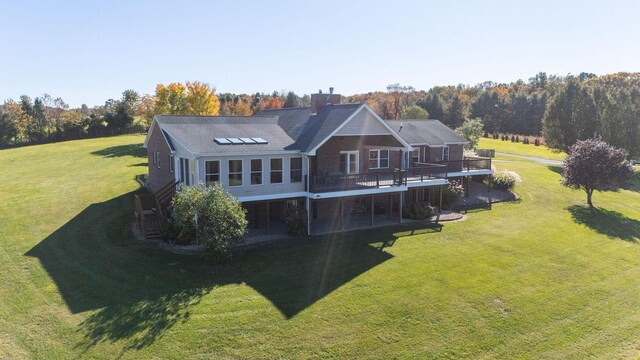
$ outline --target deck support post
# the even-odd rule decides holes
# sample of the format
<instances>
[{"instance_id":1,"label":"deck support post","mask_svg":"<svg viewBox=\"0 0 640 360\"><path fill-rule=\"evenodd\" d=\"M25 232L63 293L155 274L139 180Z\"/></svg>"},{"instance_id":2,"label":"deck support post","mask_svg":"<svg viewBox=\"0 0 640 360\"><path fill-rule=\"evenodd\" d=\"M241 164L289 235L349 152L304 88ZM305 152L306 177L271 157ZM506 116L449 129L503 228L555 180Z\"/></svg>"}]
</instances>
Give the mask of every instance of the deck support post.
<instances>
[{"instance_id":1,"label":"deck support post","mask_svg":"<svg viewBox=\"0 0 640 360\"><path fill-rule=\"evenodd\" d=\"M439 189L440 196L439 201L439 213L442 213L443 199L443 186L440 186Z\"/></svg>"},{"instance_id":2,"label":"deck support post","mask_svg":"<svg viewBox=\"0 0 640 360\"><path fill-rule=\"evenodd\" d=\"M468 198L469 196L470 180L470 176L467 176L466 178L467 182L466 191L466 196L464 197Z\"/></svg>"},{"instance_id":3,"label":"deck support post","mask_svg":"<svg viewBox=\"0 0 640 360\"><path fill-rule=\"evenodd\" d=\"M402 212L403 213L402 209L403 207L403 192L399 192L399 223L402 223L403 219L402 216L403 216Z\"/></svg>"},{"instance_id":4,"label":"deck support post","mask_svg":"<svg viewBox=\"0 0 640 360\"><path fill-rule=\"evenodd\" d=\"M344 228L344 199L342 198L339 199L340 213L340 218L339 220L340 228L341 232Z\"/></svg>"},{"instance_id":5,"label":"deck support post","mask_svg":"<svg viewBox=\"0 0 640 360\"><path fill-rule=\"evenodd\" d=\"M389 199L388 208L388 215L389 219L392 219L392 213L393 201L392 194L389 194L388 199Z\"/></svg>"},{"instance_id":6,"label":"deck support post","mask_svg":"<svg viewBox=\"0 0 640 360\"><path fill-rule=\"evenodd\" d=\"M259 227L258 223L259 221L258 207L258 203L254 203L254 229L258 229Z\"/></svg>"},{"instance_id":7,"label":"deck support post","mask_svg":"<svg viewBox=\"0 0 640 360\"><path fill-rule=\"evenodd\" d=\"M270 202L268 201L267 200L266 218L266 232L267 236L269 234L270 222Z\"/></svg>"},{"instance_id":8,"label":"deck support post","mask_svg":"<svg viewBox=\"0 0 640 360\"><path fill-rule=\"evenodd\" d=\"M311 202L309 197L307 197L305 198L307 217L307 235L311 235L311 216L310 212Z\"/></svg>"},{"instance_id":9,"label":"deck support post","mask_svg":"<svg viewBox=\"0 0 640 360\"><path fill-rule=\"evenodd\" d=\"M371 215L371 225L373 228L374 224L374 195L371 195L371 203L370 207Z\"/></svg>"}]
</instances>

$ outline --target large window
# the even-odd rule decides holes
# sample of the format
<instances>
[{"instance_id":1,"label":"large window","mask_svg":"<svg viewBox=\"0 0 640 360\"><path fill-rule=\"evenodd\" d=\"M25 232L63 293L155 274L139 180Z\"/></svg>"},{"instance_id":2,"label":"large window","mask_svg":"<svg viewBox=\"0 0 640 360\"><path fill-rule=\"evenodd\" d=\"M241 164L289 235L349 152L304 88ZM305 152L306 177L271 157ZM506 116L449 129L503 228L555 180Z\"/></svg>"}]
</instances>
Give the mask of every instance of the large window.
<instances>
[{"instance_id":1,"label":"large window","mask_svg":"<svg viewBox=\"0 0 640 360\"><path fill-rule=\"evenodd\" d=\"M449 148L448 146L444 146L442 152L442 161L449 161Z\"/></svg>"},{"instance_id":2,"label":"large window","mask_svg":"<svg viewBox=\"0 0 640 360\"><path fill-rule=\"evenodd\" d=\"M281 158L272 158L274 159L270 159L270 183L273 184L282 183L283 181L283 159Z\"/></svg>"},{"instance_id":3,"label":"large window","mask_svg":"<svg viewBox=\"0 0 640 360\"><path fill-rule=\"evenodd\" d=\"M251 185L261 185L263 181L262 159L252 159L251 162Z\"/></svg>"},{"instance_id":4,"label":"large window","mask_svg":"<svg viewBox=\"0 0 640 360\"><path fill-rule=\"evenodd\" d=\"M369 168L372 169L389 168L389 150L369 150Z\"/></svg>"},{"instance_id":5,"label":"large window","mask_svg":"<svg viewBox=\"0 0 640 360\"><path fill-rule=\"evenodd\" d=\"M420 162L420 147L415 147L413 151L412 152L412 157L413 163L415 166L415 164Z\"/></svg>"},{"instance_id":6,"label":"large window","mask_svg":"<svg viewBox=\"0 0 640 360\"><path fill-rule=\"evenodd\" d=\"M359 174L359 151L344 151L340 153L340 172L343 174Z\"/></svg>"},{"instance_id":7,"label":"large window","mask_svg":"<svg viewBox=\"0 0 640 360\"><path fill-rule=\"evenodd\" d=\"M180 182L188 186L189 184L190 186L190 163L189 159L184 158L180 158Z\"/></svg>"},{"instance_id":8,"label":"large window","mask_svg":"<svg viewBox=\"0 0 640 360\"><path fill-rule=\"evenodd\" d=\"M229 170L229 187L236 186L243 186L242 171L242 160L228 160Z\"/></svg>"},{"instance_id":9,"label":"large window","mask_svg":"<svg viewBox=\"0 0 640 360\"><path fill-rule=\"evenodd\" d=\"M213 183L221 181L220 180L220 161L216 160L214 161L205 161L205 177L206 185L208 186L213 185Z\"/></svg>"},{"instance_id":10,"label":"large window","mask_svg":"<svg viewBox=\"0 0 640 360\"><path fill-rule=\"evenodd\" d=\"M290 161L290 182L293 183L302 182L302 158L291 158Z\"/></svg>"}]
</instances>

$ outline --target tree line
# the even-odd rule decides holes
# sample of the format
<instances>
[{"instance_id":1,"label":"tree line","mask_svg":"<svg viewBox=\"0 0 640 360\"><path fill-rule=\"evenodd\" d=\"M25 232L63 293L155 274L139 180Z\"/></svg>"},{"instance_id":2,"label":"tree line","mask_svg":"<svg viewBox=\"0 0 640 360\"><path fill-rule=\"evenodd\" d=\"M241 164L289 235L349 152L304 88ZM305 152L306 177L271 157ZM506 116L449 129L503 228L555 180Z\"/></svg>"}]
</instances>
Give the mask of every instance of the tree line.
<instances>
[{"instance_id":1,"label":"tree line","mask_svg":"<svg viewBox=\"0 0 640 360\"><path fill-rule=\"evenodd\" d=\"M526 81L520 80L506 84L488 81L477 85L436 86L426 91L399 84L390 84L386 90L346 96L345 102L365 102L384 119L438 119L452 128L458 128L468 119L480 119L485 132L518 134L532 136L544 136L547 144L554 148L566 150L579 140L598 136L614 146L625 148L634 156L640 155L640 73L618 73L600 76L589 73L563 76L549 75L541 71ZM310 105L310 96L287 92L244 94L218 93L208 84L196 81L183 83L158 84L154 94L142 95L132 90L126 90L119 99L106 101L104 105L89 108L85 105L72 110L62 99L46 95L32 99L24 94L18 101L7 100L0 107L0 146L20 145L144 131L155 114L178 114L244 116L251 115L265 109L290 108Z\"/></svg>"}]
</instances>

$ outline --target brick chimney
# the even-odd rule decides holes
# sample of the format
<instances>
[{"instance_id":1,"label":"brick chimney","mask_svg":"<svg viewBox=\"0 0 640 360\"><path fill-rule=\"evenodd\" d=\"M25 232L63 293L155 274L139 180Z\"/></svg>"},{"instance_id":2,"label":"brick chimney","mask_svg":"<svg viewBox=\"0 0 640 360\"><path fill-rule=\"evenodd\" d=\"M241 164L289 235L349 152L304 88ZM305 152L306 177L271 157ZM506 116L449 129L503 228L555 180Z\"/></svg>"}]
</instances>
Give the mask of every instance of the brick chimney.
<instances>
[{"instance_id":1,"label":"brick chimney","mask_svg":"<svg viewBox=\"0 0 640 360\"><path fill-rule=\"evenodd\" d=\"M311 113L316 114L322 111L326 105L331 104L341 104L341 96L338 94L333 94L333 89L331 86L329 94L323 94L321 89L317 94L311 94Z\"/></svg>"}]
</instances>

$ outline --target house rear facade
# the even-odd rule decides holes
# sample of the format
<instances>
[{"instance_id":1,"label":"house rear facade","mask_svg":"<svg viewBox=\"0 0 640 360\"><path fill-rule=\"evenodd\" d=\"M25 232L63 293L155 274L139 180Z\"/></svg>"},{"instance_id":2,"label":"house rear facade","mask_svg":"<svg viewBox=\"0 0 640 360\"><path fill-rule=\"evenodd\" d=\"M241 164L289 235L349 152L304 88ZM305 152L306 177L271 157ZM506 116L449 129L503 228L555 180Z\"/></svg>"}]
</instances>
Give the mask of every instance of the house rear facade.
<instances>
[{"instance_id":1,"label":"house rear facade","mask_svg":"<svg viewBox=\"0 0 640 360\"><path fill-rule=\"evenodd\" d=\"M144 143L148 151L149 165L148 187L154 192L170 183L179 182L179 186L208 185L217 182L239 199L247 211L250 233L267 235L283 231L285 211L290 207L303 206L308 213L308 234L315 234L401 222L403 205L413 202L427 202L440 207L442 188L453 178L491 174L490 161L475 158L473 164L463 157L464 139L437 120L382 120L367 104L341 104L339 94L312 94L310 107L264 110L251 117L158 115L154 118Z\"/></svg>"}]
</instances>

